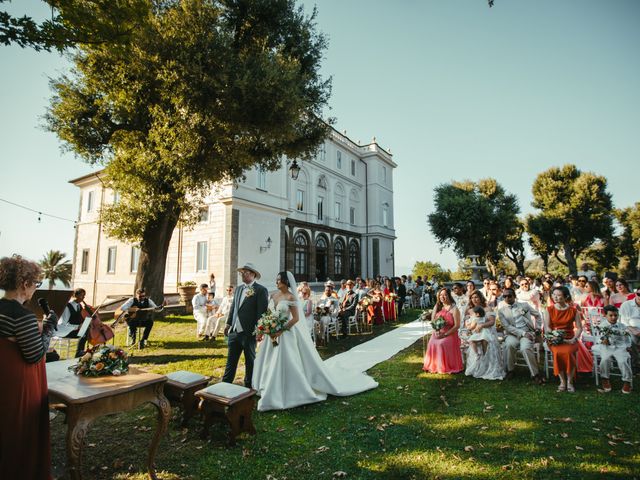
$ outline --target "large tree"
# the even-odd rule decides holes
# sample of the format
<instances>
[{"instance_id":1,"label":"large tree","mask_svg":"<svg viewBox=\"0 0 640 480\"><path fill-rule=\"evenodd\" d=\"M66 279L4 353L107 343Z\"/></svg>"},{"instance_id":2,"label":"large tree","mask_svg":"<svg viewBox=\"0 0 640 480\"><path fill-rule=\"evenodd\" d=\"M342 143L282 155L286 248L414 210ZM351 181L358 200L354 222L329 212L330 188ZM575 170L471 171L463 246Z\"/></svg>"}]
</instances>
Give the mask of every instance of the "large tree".
<instances>
[{"instance_id":1,"label":"large tree","mask_svg":"<svg viewBox=\"0 0 640 480\"><path fill-rule=\"evenodd\" d=\"M545 242L559 261L568 267L570 274L577 274L577 258L598 240L611 243L613 236L613 211L611 195L607 191L607 182L605 177L589 172L582 172L573 164L548 169L537 176L532 187L533 199L532 206L540 210L539 214L528 216L527 227L530 234Z\"/></svg>"},{"instance_id":2,"label":"large tree","mask_svg":"<svg viewBox=\"0 0 640 480\"><path fill-rule=\"evenodd\" d=\"M503 256L498 247L519 229L519 206L516 196L508 193L493 179L482 179L477 182L467 181L436 186L434 200L435 212L428 216L429 228L443 247L452 247L460 259L471 255L479 255L488 265L495 276L495 267Z\"/></svg>"},{"instance_id":3,"label":"large tree","mask_svg":"<svg viewBox=\"0 0 640 480\"><path fill-rule=\"evenodd\" d=\"M418 276L422 276L425 281L430 281L434 276L440 284L451 280L451 272L443 268L439 263L428 261L416 261L413 267L412 272L414 279Z\"/></svg>"},{"instance_id":4,"label":"large tree","mask_svg":"<svg viewBox=\"0 0 640 480\"><path fill-rule=\"evenodd\" d=\"M282 156L309 158L326 136L328 127L320 118L329 97L330 83L319 76L320 63L326 39L315 31L314 15L306 16L293 0L148 0L146 21L123 42L113 45L99 43L79 46L74 58L76 72L51 83L55 93L48 115L48 125L72 151L88 162L102 164L111 187L119 192L121 201L102 210L102 219L109 235L125 241L140 243L141 252L135 287L144 285L154 298L161 298L169 241L178 221L188 224L195 221L197 210L216 182L240 179L244 171L257 165L270 170L280 167Z\"/></svg>"},{"instance_id":5,"label":"large tree","mask_svg":"<svg viewBox=\"0 0 640 480\"><path fill-rule=\"evenodd\" d=\"M618 238L617 247L617 253L620 260L619 269L625 276L640 278L640 261L639 257L640 251L640 202L636 202L634 205L623 209L616 209L614 213L622 231Z\"/></svg>"},{"instance_id":6,"label":"large tree","mask_svg":"<svg viewBox=\"0 0 640 480\"><path fill-rule=\"evenodd\" d=\"M526 257L525 252L525 243L524 236L525 228L523 222L518 218L517 223L514 227L499 244L497 250L499 252L504 252L504 254L514 265L518 274L525 276L525 261Z\"/></svg>"}]
</instances>

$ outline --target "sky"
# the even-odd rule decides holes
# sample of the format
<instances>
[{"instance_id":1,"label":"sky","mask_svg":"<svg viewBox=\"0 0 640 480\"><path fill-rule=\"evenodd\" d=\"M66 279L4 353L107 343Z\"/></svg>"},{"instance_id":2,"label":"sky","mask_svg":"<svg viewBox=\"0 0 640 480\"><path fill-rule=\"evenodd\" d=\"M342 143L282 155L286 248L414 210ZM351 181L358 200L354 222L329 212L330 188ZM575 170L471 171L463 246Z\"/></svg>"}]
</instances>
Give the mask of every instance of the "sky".
<instances>
[{"instance_id":1,"label":"sky","mask_svg":"<svg viewBox=\"0 0 640 480\"><path fill-rule=\"evenodd\" d=\"M397 274L408 272L416 261L432 261L455 270L458 260L451 249L441 249L428 228L427 215L433 211L434 187L454 180L495 178L508 192L516 194L523 214L533 212L531 186L539 172L568 163L607 177L615 207L627 207L640 200L636 170L640 164L640 2L633 0L497 0L491 9L485 0L321 0L303 3L307 10L317 6L317 28L329 38L322 67L323 77L332 77L332 91L327 116L336 117L335 127L356 141L369 142L374 135L381 147L390 149L398 166L394 173L395 268ZM71 68L69 62L59 54L38 52L13 46L0 46L0 166L3 173L0 206L0 256L16 253L38 260L51 248L73 254L73 220L78 216L79 190L67 182L94 170L62 149L55 135L41 129L42 118L51 97L48 82ZM0 6L16 14L47 15L48 9L39 0L21 0ZM56 219L5 204L7 200L69 221Z\"/></svg>"}]
</instances>

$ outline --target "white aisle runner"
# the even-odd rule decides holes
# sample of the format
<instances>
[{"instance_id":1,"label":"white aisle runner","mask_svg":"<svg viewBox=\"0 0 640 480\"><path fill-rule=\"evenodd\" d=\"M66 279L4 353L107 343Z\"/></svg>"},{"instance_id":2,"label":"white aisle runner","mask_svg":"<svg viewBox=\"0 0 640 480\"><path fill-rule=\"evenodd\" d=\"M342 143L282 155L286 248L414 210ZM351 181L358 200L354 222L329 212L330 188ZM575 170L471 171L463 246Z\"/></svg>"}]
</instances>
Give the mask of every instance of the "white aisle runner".
<instances>
[{"instance_id":1,"label":"white aisle runner","mask_svg":"<svg viewBox=\"0 0 640 480\"><path fill-rule=\"evenodd\" d=\"M390 358L402 350L412 345L424 335L430 326L429 322L424 323L419 319L403 325L389 332L356 346L345 352L334 356L325 361L326 366L335 366L349 370L355 370L360 372L364 372L376 365Z\"/></svg>"}]
</instances>

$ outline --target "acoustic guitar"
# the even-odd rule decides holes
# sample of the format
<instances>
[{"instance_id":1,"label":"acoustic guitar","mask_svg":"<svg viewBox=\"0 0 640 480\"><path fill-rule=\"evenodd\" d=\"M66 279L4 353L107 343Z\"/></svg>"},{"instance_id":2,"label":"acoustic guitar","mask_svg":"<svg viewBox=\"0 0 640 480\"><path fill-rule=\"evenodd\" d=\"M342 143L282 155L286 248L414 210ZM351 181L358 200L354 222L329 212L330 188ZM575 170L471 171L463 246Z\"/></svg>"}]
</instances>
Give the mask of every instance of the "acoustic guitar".
<instances>
[{"instance_id":1,"label":"acoustic guitar","mask_svg":"<svg viewBox=\"0 0 640 480\"><path fill-rule=\"evenodd\" d=\"M141 308L133 306L125 311L120 308L117 309L114 314L115 322L112 324L112 328L124 321L134 320L139 312L150 311L154 311L159 312L163 310L164 306Z\"/></svg>"}]
</instances>

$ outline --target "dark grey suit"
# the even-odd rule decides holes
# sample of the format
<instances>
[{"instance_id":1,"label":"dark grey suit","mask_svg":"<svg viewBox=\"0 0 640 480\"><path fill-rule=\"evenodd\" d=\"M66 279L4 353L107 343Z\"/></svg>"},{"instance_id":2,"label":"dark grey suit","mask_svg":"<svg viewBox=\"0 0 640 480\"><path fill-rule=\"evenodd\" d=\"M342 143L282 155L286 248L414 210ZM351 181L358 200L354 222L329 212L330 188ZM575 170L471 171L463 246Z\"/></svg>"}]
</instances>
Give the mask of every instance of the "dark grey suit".
<instances>
[{"instance_id":1,"label":"dark grey suit","mask_svg":"<svg viewBox=\"0 0 640 480\"><path fill-rule=\"evenodd\" d=\"M252 285L253 295L247 296L242 300L242 293L247 287L243 284L236 288L234 295L234 300L229 311L226 323L230 328L228 339L228 357L222 381L233 383L241 353L244 352L245 364L245 376L244 383L246 387L251 388L253 369L256 352L256 339L254 332L258 320L267 309L268 303L268 290L257 282ZM242 332L235 331L233 323L236 310Z\"/></svg>"}]
</instances>

